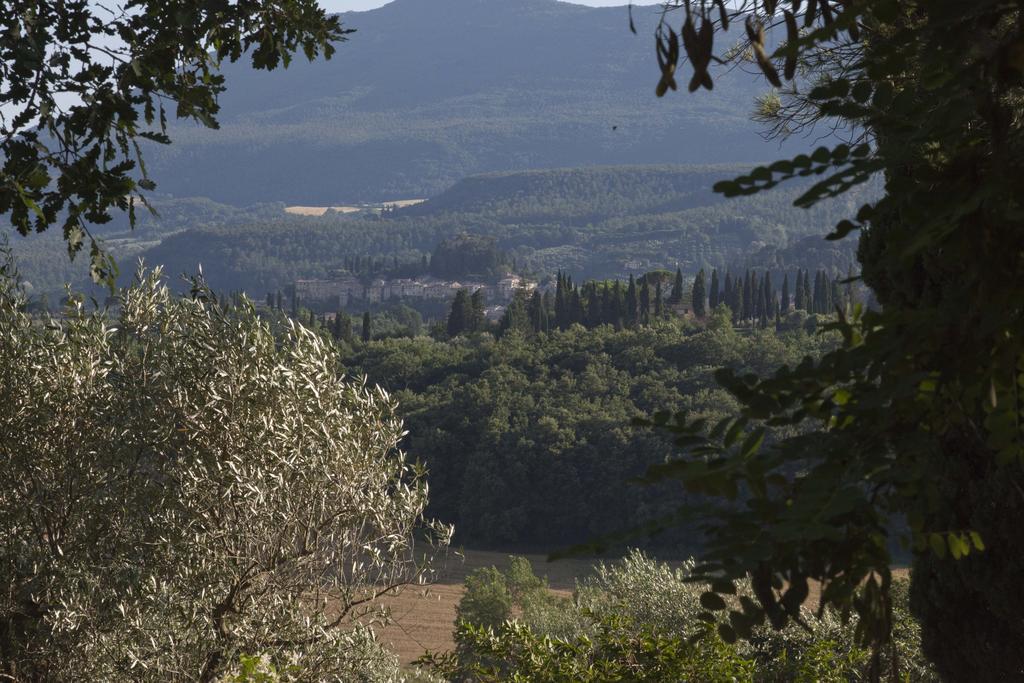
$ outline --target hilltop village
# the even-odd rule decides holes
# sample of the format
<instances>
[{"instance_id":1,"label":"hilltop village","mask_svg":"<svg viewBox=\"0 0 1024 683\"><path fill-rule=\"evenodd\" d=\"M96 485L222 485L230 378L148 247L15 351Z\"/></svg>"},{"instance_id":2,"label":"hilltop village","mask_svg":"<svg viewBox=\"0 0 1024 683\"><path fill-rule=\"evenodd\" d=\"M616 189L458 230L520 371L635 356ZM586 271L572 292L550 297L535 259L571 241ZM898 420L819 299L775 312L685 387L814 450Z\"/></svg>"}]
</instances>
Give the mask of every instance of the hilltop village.
<instances>
[{"instance_id":1,"label":"hilltop village","mask_svg":"<svg viewBox=\"0 0 1024 683\"><path fill-rule=\"evenodd\" d=\"M509 302L517 291L531 292L537 287L537 283L509 272L489 282L474 279L456 280L444 279L429 275L388 279L376 278L367 282L349 272L341 271L326 279L297 280L294 284L294 292L299 304L311 308L334 310L362 303L380 303L395 299L434 300L445 302L450 301L459 290L466 289L472 292L482 290L487 300L493 302Z\"/></svg>"}]
</instances>

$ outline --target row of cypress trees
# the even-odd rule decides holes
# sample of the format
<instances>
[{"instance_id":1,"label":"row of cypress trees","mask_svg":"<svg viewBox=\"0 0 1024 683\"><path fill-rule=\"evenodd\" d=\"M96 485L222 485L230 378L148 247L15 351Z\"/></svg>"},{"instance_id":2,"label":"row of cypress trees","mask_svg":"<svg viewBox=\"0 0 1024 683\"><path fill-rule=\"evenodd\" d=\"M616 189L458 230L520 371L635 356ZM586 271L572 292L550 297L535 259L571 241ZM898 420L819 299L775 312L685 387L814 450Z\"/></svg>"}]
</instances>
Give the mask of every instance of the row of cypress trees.
<instances>
[{"instance_id":1,"label":"row of cypress trees","mask_svg":"<svg viewBox=\"0 0 1024 683\"><path fill-rule=\"evenodd\" d=\"M581 285L574 283L571 277L561 272L557 273L555 293L535 291L529 296L517 291L499 324L500 334L516 329L524 333L539 333L579 324L589 329L608 324L618 329L639 327L668 316L671 309L679 310L684 301L684 283L681 270L677 269L668 298L664 297L663 274L650 273L637 278L631 275L626 285L621 281L589 281ZM730 309L734 323L754 323L763 327L791 310L803 310L809 313L827 314L839 307L848 308L856 302L851 281L842 282L838 277L830 279L824 270L816 271L812 286L809 271L797 270L794 285L790 286L789 273L784 273L780 293L774 290L772 272L748 271L734 278L729 270L721 281L717 269L712 271L709 285L703 268L698 273L691 287L690 300L695 317L703 318L722 303ZM483 289L474 292L464 289L457 292L449 311L446 328L449 337L488 329ZM325 315L319 322L313 312L309 310L309 326L327 328L335 339L351 343L354 339L352 318L340 310L330 322ZM370 313L363 314L361 338L367 342L372 336ZM268 304L280 310L282 297L279 292L275 300L268 295Z\"/></svg>"},{"instance_id":2,"label":"row of cypress trees","mask_svg":"<svg viewBox=\"0 0 1024 683\"><path fill-rule=\"evenodd\" d=\"M775 318L792 310L802 310L809 313L822 314L832 313L837 306L845 309L856 303L856 297L852 282L852 272L845 282L838 277L830 278L825 270L816 271L812 285L809 270L798 269L791 287L789 272L783 273L781 293L774 290L772 271L766 270L762 273L749 270L735 277L727 270L724 280L720 280L717 269L712 271L709 287L703 268L696 276L692 289L692 302L694 313L700 319L721 304L726 305L732 312L734 322L742 323L754 321L765 326L770 318Z\"/></svg>"},{"instance_id":3,"label":"row of cypress trees","mask_svg":"<svg viewBox=\"0 0 1024 683\"><path fill-rule=\"evenodd\" d=\"M543 294L536 290L530 297L518 292L507 308L499 328L502 333L515 329L525 332L542 332L554 329L566 329L575 324L579 324L589 329L607 324L619 329L638 327L666 317L671 307L680 304L684 297L684 286L681 272L677 270L675 280L667 297L662 283L665 278L655 274L648 274L637 279L631 275L627 284L620 280L608 281L589 281L579 285L567 274L559 272L556 277L556 284L553 294L550 289Z\"/></svg>"}]
</instances>

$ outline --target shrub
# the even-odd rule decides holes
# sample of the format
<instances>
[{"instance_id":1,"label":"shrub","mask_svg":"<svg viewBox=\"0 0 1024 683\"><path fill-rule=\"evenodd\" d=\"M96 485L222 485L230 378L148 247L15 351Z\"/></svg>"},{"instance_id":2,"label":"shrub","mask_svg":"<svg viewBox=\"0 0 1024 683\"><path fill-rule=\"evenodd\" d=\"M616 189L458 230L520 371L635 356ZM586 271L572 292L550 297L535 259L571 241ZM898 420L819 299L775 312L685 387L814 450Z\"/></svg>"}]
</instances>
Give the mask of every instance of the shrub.
<instances>
[{"instance_id":1,"label":"shrub","mask_svg":"<svg viewBox=\"0 0 1024 683\"><path fill-rule=\"evenodd\" d=\"M626 680L753 680L766 683L798 681L848 682L869 680L873 654L855 644L856 617L845 623L835 611L828 608L819 616L805 609L801 618L807 629L792 623L778 631L765 624L755 628L750 640L731 645L721 640L713 625L701 620L705 610L699 602L705 585L688 580L694 564L689 560L674 568L633 550L617 563L598 563L592 576L578 583L573 601L549 593L525 560L516 563L516 584L532 586L522 600L520 621L476 629L462 623L456 631L457 653L429 659L437 670L456 676L452 680L495 681L520 676L522 680L602 680L599 676L622 676ZM897 581L894 586L894 649L879 652L878 671L902 681L922 682L939 680L920 652L920 627L908 611L906 581ZM750 596L750 586L741 582L737 586L738 594ZM651 648L660 648L657 657Z\"/></svg>"},{"instance_id":2,"label":"shrub","mask_svg":"<svg viewBox=\"0 0 1024 683\"><path fill-rule=\"evenodd\" d=\"M663 633L684 634L697 623L696 616L705 610L700 606L699 599L704 590L702 586L686 580L695 563L686 560L678 569L654 560L635 548L615 564L598 563L592 576L577 585L576 602L579 609L592 613L599 617L621 614L628 616L632 622Z\"/></svg>"},{"instance_id":3,"label":"shrub","mask_svg":"<svg viewBox=\"0 0 1024 683\"><path fill-rule=\"evenodd\" d=\"M456 624L466 623L486 627L496 627L510 618L512 609L512 599L505 575L494 566L475 570L467 576L464 582L465 592L456 609Z\"/></svg>"},{"instance_id":4,"label":"shrub","mask_svg":"<svg viewBox=\"0 0 1024 683\"><path fill-rule=\"evenodd\" d=\"M461 655L429 656L419 660L452 682L493 683L511 680L539 683L561 683L565 681L592 683L619 680L658 683L666 681L753 681L753 665L711 632L693 646L680 638L665 636L634 624L624 617L613 617L600 620L592 637L556 638L538 634L521 621L507 621L498 630L462 622L457 631Z\"/></svg>"},{"instance_id":5,"label":"shrub","mask_svg":"<svg viewBox=\"0 0 1024 683\"><path fill-rule=\"evenodd\" d=\"M523 603L538 593L546 591L547 587L547 581L535 575L531 562L527 558L520 556L509 556L509 567L505 572L505 579L513 602L521 607Z\"/></svg>"}]
</instances>

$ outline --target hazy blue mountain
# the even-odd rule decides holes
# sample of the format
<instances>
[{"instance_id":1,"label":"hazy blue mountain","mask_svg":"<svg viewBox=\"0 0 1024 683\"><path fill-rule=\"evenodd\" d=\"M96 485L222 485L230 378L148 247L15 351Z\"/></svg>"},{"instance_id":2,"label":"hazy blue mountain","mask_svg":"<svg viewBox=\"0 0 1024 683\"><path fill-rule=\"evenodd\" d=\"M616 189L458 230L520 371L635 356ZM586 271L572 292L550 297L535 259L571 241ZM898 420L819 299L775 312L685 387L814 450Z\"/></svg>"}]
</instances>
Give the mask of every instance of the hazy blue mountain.
<instances>
[{"instance_id":1,"label":"hazy blue mountain","mask_svg":"<svg viewBox=\"0 0 1024 683\"><path fill-rule=\"evenodd\" d=\"M656 71L652 35L657 16L653 7L634 8L639 36L629 33L626 8L591 8L550 0L396 0L377 10L342 15L345 25L358 29L329 62L301 63L268 74L237 65L226 68L228 91L222 98L221 130L212 131L191 125L175 125L172 147L149 150L150 165L161 191L180 196L202 196L237 205L274 201L316 205L433 196L467 175L486 172L606 164L717 163L776 158L784 154L776 143L765 143L748 117L759 81L740 71L718 79L713 93L655 98Z\"/></svg>"}]
</instances>

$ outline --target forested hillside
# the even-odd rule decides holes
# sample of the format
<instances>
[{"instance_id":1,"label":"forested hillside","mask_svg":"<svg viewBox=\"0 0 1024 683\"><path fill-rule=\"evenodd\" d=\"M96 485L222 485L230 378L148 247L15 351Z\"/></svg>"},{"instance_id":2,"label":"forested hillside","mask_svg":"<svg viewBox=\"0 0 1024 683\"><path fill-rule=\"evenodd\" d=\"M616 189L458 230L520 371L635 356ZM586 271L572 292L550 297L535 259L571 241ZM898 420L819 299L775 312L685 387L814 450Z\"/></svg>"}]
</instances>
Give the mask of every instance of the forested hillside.
<instances>
[{"instance_id":1,"label":"forested hillside","mask_svg":"<svg viewBox=\"0 0 1024 683\"><path fill-rule=\"evenodd\" d=\"M397 0L377 10L341 15L345 26L357 29L328 62L300 63L267 74L243 66L227 66L219 131L186 125L172 125L170 147L148 146L149 166L160 191L182 196L200 195L237 205L266 201L321 205L433 196L465 176L482 172L602 164L705 163L771 160L807 145L802 139L784 147L763 141L747 119L753 105L750 74L739 71L718 80L710 98L659 100L652 97L656 81L648 70L654 56L648 36L657 22L656 7L633 8L638 37L631 35L626 7L595 9L552 0Z\"/></svg>"},{"instance_id":2,"label":"forested hillside","mask_svg":"<svg viewBox=\"0 0 1024 683\"><path fill-rule=\"evenodd\" d=\"M764 374L830 347L835 340L806 332L803 313L794 313L788 330L735 331L727 314L715 316L706 327L669 319L647 327L616 331L610 324L589 330L579 325L538 335L508 334L496 340L489 332L446 342L424 337L382 340L358 345L345 358L346 370L383 386L398 400L409 434L402 446L414 457L423 459L430 470L431 514L455 524L459 541L476 546L530 545L548 549L654 519L679 503L678 491L623 484L672 452L671 445L662 435L628 426L631 419L658 410L688 411L694 416L723 417L736 408L733 399L715 383L711 373L721 366ZM679 553L693 548L698 539L678 535L659 539Z\"/></svg>"},{"instance_id":3,"label":"forested hillside","mask_svg":"<svg viewBox=\"0 0 1024 683\"><path fill-rule=\"evenodd\" d=\"M476 214L508 221L542 221L555 219L575 223L580 223L627 215L634 212L664 213L722 202L722 197L712 192L712 185L721 178L743 173L746 166L737 165L683 166L679 165L590 167L482 174L464 179L425 203L403 209L401 214L419 216L446 213Z\"/></svg>"},{"instance_id":4,"label":"forested hillside","mask_svg":"<svg viewBox=\"0 0 1024 683\"><path fill-rule=\"evenodd\" d=\"M681 267L690 276L702 267L725 267L744 264L750 255L766 247L783 248L801 238L825 234L856 199L852 197L804 211L791 206L800 189L785 189L746 199L719 203L706 192L715 178L729 177L729 169L645 168L628 167L621 169L573 170L494 175L467 179L435 200L376 219L328 215L321 217L281 217L275 220L197 228L176 234L145 253L149 262L166 264L171 272L192 272L201 263L212 285L219 289L244 289L261 295L301 277L323 277L353 255L395 256L404 261L417 261L445 238L464 233L494 237L499 248L514 258L519 268L545 276L562 269L583 278L603 278L656 269ZM807 258L801 267L815 269L820 265ZM822 268L837 260L830 252ZM849 260L837 264L844 274ZM832 248L821 239L822 250Z\"/></svg>"}]
</instances>

